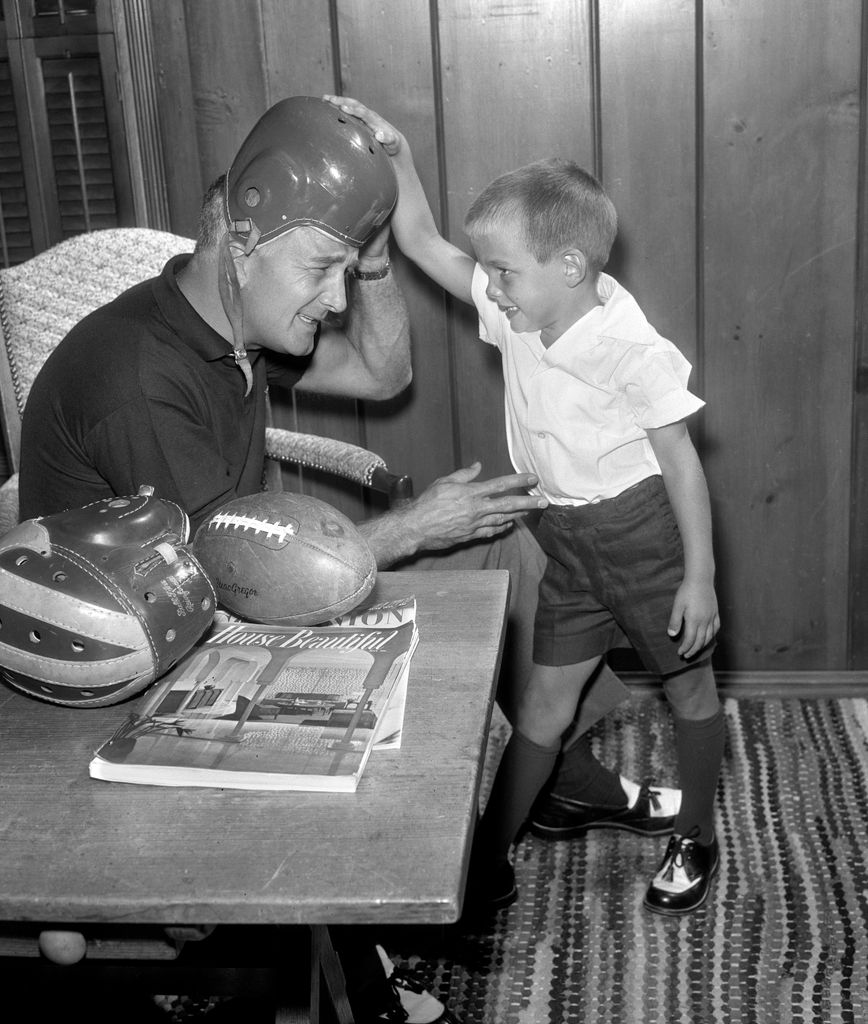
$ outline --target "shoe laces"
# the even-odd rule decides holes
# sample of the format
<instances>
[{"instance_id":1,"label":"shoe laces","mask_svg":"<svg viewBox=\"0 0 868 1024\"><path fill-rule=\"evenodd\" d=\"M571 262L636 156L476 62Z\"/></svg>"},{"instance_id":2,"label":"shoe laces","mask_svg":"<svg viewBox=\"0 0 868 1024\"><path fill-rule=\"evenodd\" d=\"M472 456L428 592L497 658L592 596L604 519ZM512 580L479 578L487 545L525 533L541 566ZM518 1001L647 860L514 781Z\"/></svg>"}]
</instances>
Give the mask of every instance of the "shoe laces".
<instances>
[{"instance_id":1,"label":"shoe laces","mask_svg":"<svg viewBox=\"0 0 868 1024\"><path fill-rule=\"evenodd\" d=\"M390 983L395 990L402 989L418 994L420 994L425 991L425 986L415 978L410 975L402 968L396 966L389 979Z\"/></svg>"},{"instance_id":2,"label":"shoe laces","mask_svg":"<svg viewBox=\"0 0 868 1024\"><path fill-rule=\"evenodd\" d=\"M645 781L641 784L639 796L637 801L647 797L654 811L659 811L662 805L659 796L659 790L651 787L649 781Z\"/></svg>"},{"instance_id":3,"label":"shoe laces","mask_svg":"<svg viewBox=\"0 0 868 1024\"><path fill-rule=\"evenodd\" d=\"M688 833L682 836L674 836L672 841L675 847L663 875L663 880L670 881L674 879L675 868L683 869L692 849L696 845L699 829L695 827Z\"/></svg>"}]
</instances>

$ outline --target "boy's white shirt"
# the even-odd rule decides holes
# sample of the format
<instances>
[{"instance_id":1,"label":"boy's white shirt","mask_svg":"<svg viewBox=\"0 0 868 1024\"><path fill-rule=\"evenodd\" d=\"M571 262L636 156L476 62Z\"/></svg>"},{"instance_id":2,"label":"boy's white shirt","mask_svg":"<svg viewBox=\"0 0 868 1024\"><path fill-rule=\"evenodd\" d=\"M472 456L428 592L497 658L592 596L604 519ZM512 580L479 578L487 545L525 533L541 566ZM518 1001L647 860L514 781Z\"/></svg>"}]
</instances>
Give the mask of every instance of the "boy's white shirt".
<instances>
[{"instance_id":1,"label":"boy's white shirt","mask_svg":"<svg viewBox=\"0 0 868 1024\"><path fill-rule=\"evenodd\" d=\"M516 471L537 474L540 484L533 490L557 505L579 505L613 497L647 477L661 473L645 431L677 422L701 408L705 404L686 388L692 367L675 345L656 333L631 295L611 277L601 273L596 290L602 303L575 323L546 350L538 332L514 333L506 316L485 295L487 276L478 263L473 271L472 296L479 315L480 339L498 347L502 353L508 447Z\"/></svg>"}]
</instances>

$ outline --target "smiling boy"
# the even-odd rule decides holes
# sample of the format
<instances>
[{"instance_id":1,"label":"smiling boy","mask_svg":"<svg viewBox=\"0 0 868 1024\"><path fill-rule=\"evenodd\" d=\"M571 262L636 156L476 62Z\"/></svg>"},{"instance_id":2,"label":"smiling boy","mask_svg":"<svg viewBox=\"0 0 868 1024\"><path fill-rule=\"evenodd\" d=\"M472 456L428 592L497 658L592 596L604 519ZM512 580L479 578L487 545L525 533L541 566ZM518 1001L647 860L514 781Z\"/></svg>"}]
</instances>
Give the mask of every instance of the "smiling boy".
<instances>
[{"instance_id":1,"label":"smiling boy","mask_svg":"<svg viewBox=\"0 0 868 1024\"><path fill-rule=\"evenodd\" d=\"M536 536L547 557L534 628L534 662L476 839L467 897L480 910L506 906L517 898L510 849L554 767L586 688L611 648L632 644L648 670L658 675L672 710L682 797L665 855L647 890L644 906L666 916L688 913L704 903L719 863L712 811L726 733L710 659L719 620L714 584L710 507L705 478L684 420L704 404L686 389L690 366L675 346L655 332L630 294L603 271L617 230L616 210L598 181L571 160L541 160L498 177L474 201L464 221L476 260L440 236L403 135L355 99L326 97L341 109L365 120L393 160L400 189L391 227L401 250L453 296L477 306L481 338L502 352L509 450L515 469L538 476L536 491L548 500ZM589 761L588 804L604 804L606 787L620 789L602 767ZM533 815L530 827L538 834L556 836L569 830L548 827L545 813Z\"/></svg>"}]
</instances>

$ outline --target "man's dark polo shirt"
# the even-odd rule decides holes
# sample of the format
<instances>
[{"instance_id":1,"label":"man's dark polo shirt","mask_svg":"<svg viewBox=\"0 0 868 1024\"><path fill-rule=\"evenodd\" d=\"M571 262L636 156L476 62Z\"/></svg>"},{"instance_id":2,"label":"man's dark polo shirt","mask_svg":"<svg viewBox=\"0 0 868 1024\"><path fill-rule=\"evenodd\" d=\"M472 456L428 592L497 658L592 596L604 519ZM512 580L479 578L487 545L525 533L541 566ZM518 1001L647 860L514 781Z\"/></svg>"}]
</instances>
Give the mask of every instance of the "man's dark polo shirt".
<instances>
[{"instance_id":1,"label":"man's dark polo shirt","mask_svg":"<svg viewBox=\"0 0 868 1024\"><path fill-rule=\"evenodd\" d=\"M189 513L193 531L211 511L232 498L257 492L262 482L267 383L292 388L308 366L309 358L284 358L261 352L251 352L254 385L246 399L244 375L234 362L231 346L200 318L177 287L175 274L189 258L188 254L171 259L160 276L136 286L76 324L49 358L34 382L25 409L22 433L19 516L24 519L78 507L102 498L135 493L141 484L153 485L156 495L175 501Z\"/></svg>"}]
</instances>

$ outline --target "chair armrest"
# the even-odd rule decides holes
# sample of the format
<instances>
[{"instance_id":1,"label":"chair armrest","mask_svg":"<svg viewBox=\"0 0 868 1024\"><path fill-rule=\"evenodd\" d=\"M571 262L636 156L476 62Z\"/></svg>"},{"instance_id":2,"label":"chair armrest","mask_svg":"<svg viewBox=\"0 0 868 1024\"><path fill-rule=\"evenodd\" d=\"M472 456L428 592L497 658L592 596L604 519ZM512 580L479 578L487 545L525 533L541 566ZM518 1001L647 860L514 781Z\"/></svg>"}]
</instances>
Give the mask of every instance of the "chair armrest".
<instances>
[{"instance_id":1,"label":"chair armrest","mask_svg":"<svg viewBox=\"0 0 868 1024\"><path fill-rule=\"evenodd\" d=\"M413 496L412 481L409 476L400 476L389 471L383 459L374 453L353 444L313 435L294 432L268 426L266 430L266 457L277 461L291 463L331 473L389 495L390 502L405 500Z\"/></svg>"},{"instance_id":2,"label":"chair armrest","mask_svg":"<svg viewBox=\"0 0 868 1024\"><path fill-rule=\"evenodd\" d=\"M0 537L18 524L19 511L18 494L18 475L16 472L0 486Z\"/></svg>"}]
</instances>

